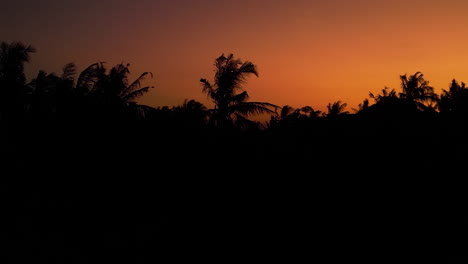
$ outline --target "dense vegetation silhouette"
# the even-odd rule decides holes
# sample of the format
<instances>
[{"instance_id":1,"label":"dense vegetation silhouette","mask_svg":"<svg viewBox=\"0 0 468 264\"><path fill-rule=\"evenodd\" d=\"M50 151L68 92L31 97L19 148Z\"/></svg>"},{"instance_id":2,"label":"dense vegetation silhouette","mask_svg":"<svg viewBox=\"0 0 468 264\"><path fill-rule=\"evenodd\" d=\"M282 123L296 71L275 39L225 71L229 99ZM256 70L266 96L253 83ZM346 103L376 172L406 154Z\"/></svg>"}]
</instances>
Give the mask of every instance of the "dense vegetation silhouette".
<instances>
[{"instance_id":1,"label":"dense vegetation silhouette","mask_svg":"<svg viewBox=\"0 0 468 264\"><path fill-rule=\"evenodd\" d=\"M355 110L349 112L344 101L329 102L326 112L317 111L311 106L296 108L265 102L251 102L243 86L250 76L259 76L255 63L223 54L214 60L215 75L212 83L202 77L200 90L215 104L212 110L194 99L187 99L177 106L152 106L139 104L137 100L154 87L143 85L152 72L143 72L130 81L130 64L121 63L109 68L102 62L96 62L79 73L74 62L67 63L60 74L41 71L29 82L23 71L36 49L17 41L0 45L0 119L3 187L1 191L5 209L2 240L8 263L108 263L112 262L153 263L168 256L179 261L188 255L193 259L232 260L281 260L289 262L313 255L326 255L328 259L366 260L439 259L443 261L465 255L467 229L465 185L461 184L466 170L468 89L455 78L439 96L421 72L400 75L401 91L386 87L378 93L371 92ZM257 120L258 115L269 115L266 123Z\"/></svg>"}]
</instances>

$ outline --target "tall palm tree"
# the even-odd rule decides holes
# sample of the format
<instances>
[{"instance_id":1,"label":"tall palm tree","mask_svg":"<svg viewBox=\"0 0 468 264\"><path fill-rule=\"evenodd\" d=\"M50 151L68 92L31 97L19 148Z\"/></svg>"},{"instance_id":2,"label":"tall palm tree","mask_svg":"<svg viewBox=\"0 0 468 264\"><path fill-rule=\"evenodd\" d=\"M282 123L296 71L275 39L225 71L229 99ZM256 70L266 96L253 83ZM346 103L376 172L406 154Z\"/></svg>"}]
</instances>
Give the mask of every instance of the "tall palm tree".
<instances>
[{"instance_id":1,"label":"tall palm tree","mask_svg":"<svg viewBox=\"0 0 468 264\"><path fill-rule=\"evenodd\" d=\"M211 99L215 106L212 110L212 115L210 121L215 125L219 127L227 127L237 125L242 127L253 123L249 118L251 115L262 114L276 114L275 110L279 106L265 102L248 102L249 96L246 90L244 91L243 86L249 76L254 75L258 77L258 73L256 65L249 61L244 61L234 58L233 53L226 56L223 54L216 59L214 64L215 68L214 84L203 78L200 80L203 86L202 91Z\"/></svg>"},{"instance_id":2,"label":"tall palm tree","mask_svg":"<svg viewBox=\"0 0 468 264\"><path fill-rule=\"evenodd\" d=\"M436 103L438 100L438 96L434 91L434 87L430 86L428 81L424 79L422 72L417 72L414 74L409 76L405 74L400 76L402 92L400 94L400 98L404 100L411 105L414 105L417 109L422 110L426 110L431 107L431 103Z\"/></svg>"},{"instance_id":3,"label":"tall palm tree","mask_svg":"<svg viewBox=\"0 0 468 264\"><path fill-rule=\"evenodd\" d=\"M5 114L11 117L15 116L22 115L24 110L24 96L27 92L27 88L25 85L26 78L24 72L24 64L30 61L31 54L37 51L32 45L26 45L21 42L14 42L10 43L2 42L0 44L0 115L1 113L3 118Z\"/></svg>"},{"instance_id":4,"label":"tall palm tree","mask_svg":"<svg viewBox=\"0 0 468 264\"><path fill-rule=\"evenodd\" d=\"M152 78L152 72L145 72L140 75L137 79L130 83L128 78L130 73L129 68L130 64L118 64L111 68L108 74L101 74L101 75L93 88L93 93L97 95L101 95L104 97L103 99L113 102L117 102L122 105L127 105L131 102L145 93L149 91L152 86L148 86L142 87L141 83L149 74Z\"/></svg>"}]
</instances>

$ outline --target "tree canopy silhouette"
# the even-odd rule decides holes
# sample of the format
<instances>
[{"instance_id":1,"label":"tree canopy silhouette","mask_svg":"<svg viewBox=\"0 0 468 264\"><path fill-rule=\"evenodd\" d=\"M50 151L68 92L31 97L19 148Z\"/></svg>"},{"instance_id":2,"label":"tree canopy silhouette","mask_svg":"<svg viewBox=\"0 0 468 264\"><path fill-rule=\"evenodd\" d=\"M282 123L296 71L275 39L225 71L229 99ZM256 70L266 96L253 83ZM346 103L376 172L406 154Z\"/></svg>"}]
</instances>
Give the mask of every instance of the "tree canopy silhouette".
<instances>
[{"instance_id":1,"label":"tree canopy silhouette","mask_svg":"<svg viewBox=\"0 0 468 264\"><path fill-rule=\"evenodd\" d=\"M223 54L216 59L214 64L215 68L214 84L211 84L208 80L203 78L200 80L203 86L203 90L215 105L210 120L213 124L219 127L227 127L235 125L243 127L253 123L249 118L251 115L268 113L275 114L275 110L279 106L265 102L248 102L249 94L243 90L243 86L249 76L254 75L258 77L258 73L256 65L249 61L244 61L234 58L233 53L226 56Z\"/></svg>"},{"instance_id":2,"label":"tree canopy silhouette","mask_svg":"<svg viewBox=\"0 0 468 264\"><path fill-rule=\"evenodd\" d=\"M424 79L424 75L420 72L416 72L415 74L409 76L406 74L400 76L402 92L400 94L400 98L404 99L408 103L415 106L420 110L426 110L431 107L431 103L436 103L438 100L438 96L434 91L434 87L430 86L428 81Z\"/></svg>"},{"instance_id":3,"label":"tree canopy silhouette","mask_svg":"<svg viewBox=\"0 0 468 264\"><path fill-rule=\"evenodd\" d=\"M461 85L457 80L453 79L448 90L443 89L439 103L439 109L441 113L448 114L463 115L468 113L468 89L463 81Z\"/></svg>"},{"instance_id":4,"label":"tree canopy silhouette","mask_svg":"<svg viewBox=\"0 0 468 264\"><path fill-rule=\"evenodd\" d=\"M32 45L26 45L21 42L14 42L10 43L2 42L0 44L0 112L2 115L0 118L13 118L20 117L17 115L22 115L24 111L24 103L25 99L23 98L27 92L27 88L25 85L26 78L24 72L24 64L30 61L31 54L37 51Z\"/></svg>"}]
</instances>

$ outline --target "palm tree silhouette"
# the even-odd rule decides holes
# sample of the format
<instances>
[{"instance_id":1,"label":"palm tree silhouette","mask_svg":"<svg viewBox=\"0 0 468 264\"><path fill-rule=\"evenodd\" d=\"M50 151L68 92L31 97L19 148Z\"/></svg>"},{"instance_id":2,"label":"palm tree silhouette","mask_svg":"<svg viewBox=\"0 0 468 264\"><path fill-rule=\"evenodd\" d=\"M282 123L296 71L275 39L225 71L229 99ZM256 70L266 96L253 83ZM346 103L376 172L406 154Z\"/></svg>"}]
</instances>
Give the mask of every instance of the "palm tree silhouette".
<instances>
[{"instance_id":1,"label":"palm tree silhouette","mask_svg":"<svg viewBox=\"0 0 468 264\"><path fill-rule=\"evenodd\" d=\"M285 119L287 118L296 112L294 108L288 105L284 105L286 106L283 106L280 113L280 117L281 119Z\"/></svg>"},{"instance_id":2,"label":"palm tree silhouette","mask_svg":"<svg viewBox=\"0 0 468 264\"><path fill-rule=\"evenodd\" d=\"M358 104L358 108L352 108L352 109L355 113L359 113L359 112L367 110L369 107L370 106L369 101L366 97L363 101L363 102Z\"/></svg>"},{"instance_id":3,"label":"palm tree silhouette","mask_svg":"<svg viewBox=\"0 0 468 264\"><path fill-rule=\"evenodd\" d=\"M26 45L21 42L14 42L10 43L2 42L0 44L0 119L18 117L24 113L24 100L23 96L29 92L25 84L26 78L24 72L24 64L30 61L31 53L36 52L36 49L30 45Z\"/></svg>"},{"instance_id":4,"label":"palm tree silhouette","mask_svg":"<svg viewBox=\"0 0 468 264\"><path fill-rule=\"evenodd\" d=\"M70 117L70 111L72 111L80 108L84 101L79 101L78 97L84 97L84 94L79 94L75 86L75 76L77 72L76 65L73 63L68 63L63 66L61 74L59 75L52 73L47 74L46 72L41 70L38 74L28 85L31 91L31 96L29 112L30 116L37 118L51 117L54 118L58 117L62 120Z\"/></svg>"},{"instance_id":5,"label":"palm tree silhouette","mask_svg":"<svg viewBox=\"0 0 468 264\"><path fill-rule=\"evenodd\" d=\"M82 85L82 89L86 89L89 82L94 83L90 92L95 104L102 108L106 112L112 115L117 113L122 110L128 114L140 116L144 116L145 113L148 107L140 104L136 103L135 98L136 99L149 91L154 86L141 86L141 82L148 76L153 76L151 72L144 72L136 79L130 83L128 78L130 73L129 68L130 64L118 64L110 69L109 73L107 73L102 63L87 69L91 69L84 74L83 79L79 80L79 84Z\"/></svg>"},{"instance_id":6,"label":"palm tree silhouette","mask_svg":"<svg viewBox=\"0 0 468 264\"><path fill-rule=\"evenodd\" d=\"M31 117L38 118L52 118L56 111L57 99L57 89L63 86L62 81L60 77L53 73L48 74L43 71L39 71L38 75L27 85L31 88L31 99L29 105L29 113Z\"/></svg>"},{"instance_id":7,"label":"palm tree silhouette","mask_svg":"<svg viewBox=\"0 0 468 264\"><path fill-rule=\"evenodd\" d=\"M382 104L394 102L399 100L398 96L395 90L391 88L390 92L388 87L384 87L386 88L382 89L381 94L377 94L375 95L371 92L369 93L369 97L373 99L374 99L375 103L378 104Z\"/></svg>"},{"instance_id":8,"label":"palm tree silhouette","mask_svg":"<svg viewBox=\"0 0 468 264\"><path fill-rule=\"evenodd\" d=\"M184 125L188 125L192 127L195 126L205 125L206 124L209 112L205 105L195 100L191 100L185 99L182 105L173 108L177 116L176 118L184 123Z\"/></svg>"},{"instance_id":9,"label":"palm tree silhouette","mask_svg":"<svg viewBox=\"0 0 468 264\"><path fill-rule=\"evenodd\" d=\"M40 73L33 83L36 87L39 83L37 81L44 80L46 76L49 82L54 82L60 111L58 111L66 117L68 115L95 116L99 114L109 117L133 117L142 118L151 107L144 105L138 104L135 100L150 90L151 86L142 87L141 83L149 74L152 78L152 72L143 72L137 79L130 83L128 78L130 73L129 68L129 64L117 64L108 72L103 62L98 62L90 65L79 73L75 83L75 75L77 74L76 65L73 63L69 63L64 66L60 77L54 74L45 75ZM40 86L35 88L37 92L43 90Z\"/></svg>"},{"instance_id":10,"label":"palm tree silhouette","mask_svg":"<svg viewBox=\"0 0 468 264\"><path fill-rule=\"evenodd\" d=\"M321 111L316 111L310 106L305 106L301 108L295 109L287 105L282 109L281 114L281 118L290 118L299 120L303 120L307 119L316 118L321 114Z\"/></svg>"},{"instance_id":11,"label":"palm tree silhouette","mask_svg":"<svg viewBox=\"0 0 468 264\"><path fill-rule=\"evenodd\" d=\"M440 98L439 105L439 109L441 113L460 114L467 113L468 93L468 89L464 83L459 84L454 78L451 83L448 91L444 89Z\"/></svg>"},{"instance_id":12,"label":"palm tree silhouette","mask_svg":"<svg viewBox=\"0 0 468 264\"><path fill-rule=\"evenodd\" d=\"M30 61L30 53L36 52L36 49L30 45L28 46L20 42L13 42L10 44L3 42L0 45L0 79L3 83L7 81L12 83L23 84L25 83L24 64L25 63Z\"/></svg>"},{"instance_id":13,"label":"palm tree silhouette","mask_svg":"<svg viewBox=\"0 0 468 264\"><path fill-rule=\"evenodd\" d=\"M235 125L242 127L254 123L249 118L250 115L261 114L275 114L274 109L279 108L276 105L264 102L248 102L249 96L247 92L243 90L243 85L246 81L247 77L254 75L258 77L257 67L251 61L243 61L239 59L235 59L233 53L226 56L222 55L216 59L214 64L216 71L213 85L207 80L203 78L200 80L203 86L203 92L212 100L215 105L210 120L215 126L222 127L229 127Z\"/></svg>"},{"instance_id":14,"label":"palm tree silhouette","mask_svg":"<svg viewBox=\"0 0 468 264\"><path fill-rule=\"evenodd\" d=\"M422 110L428 110L430 107L430 103L437 102L438 98L437 94L434 91L434 87L430 86L428 81L424 79L422 72L417 72L414 74L409 76L405 74L400 76L402 92L401 92L399 97L411 105L414 105L417 109Z\"/></svg>"},{"instance_id":15,"label":"palm tree silhouette","mask_svg":"<svg viewBox=\"0 0 468 264\"><path fill-rule=\"evenodd\" d=\"M339 100L333 103L329 103L327 106L327 113L324 115L328 118L335 118L344 115L349 114L349 112L344 110L347 108L347 104Z\"/></svg>"}]
</instances>

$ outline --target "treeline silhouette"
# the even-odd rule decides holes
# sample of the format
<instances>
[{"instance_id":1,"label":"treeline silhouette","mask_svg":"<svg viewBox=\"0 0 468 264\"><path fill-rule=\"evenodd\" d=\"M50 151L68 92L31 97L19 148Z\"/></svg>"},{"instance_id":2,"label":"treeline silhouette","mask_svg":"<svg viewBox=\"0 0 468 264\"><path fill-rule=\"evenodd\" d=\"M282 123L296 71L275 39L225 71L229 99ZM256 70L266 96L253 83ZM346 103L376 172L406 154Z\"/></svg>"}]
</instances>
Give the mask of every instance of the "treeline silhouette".
<instances>
[{"instance_id":1,"label":"treeline silhouette","mask_svg":"<svg viewBox=\"0 0 468 264\"><path fill-rule=\"evenodd\" d=\"M464 83L455 79L438 95L421 72L400 75L400 89L386 87L376 94L371 92L356 109L348 112L345 101L330 102L325 112L315 110L311 105L298 108L265 102L251 102L243 86L250 76L259 76L255 63L223 54L214 60L215 74L213 80L200 78L200 90L214 103L212 109L195 100L187 99L179 105L158 107L139 104L138 99L154 87L144 85L145 79L153 77L152 72L143 72L131 81L129 64L120 64L110 67L99 61L78 72L75 63L67 63L60 73L39 72L32 80L27 80L24 70L36 48L18 42L0 44L0 106L2 169L6 184L3 192L10 214L6 219L6 248L12 253L8 263L45 260L49 263L93 263L123 260L133 263L149 263L170 254L176 259L188 254L221 259L242 259L255 251L265 258L284 258L286 262L307 253L310 247L330 256L355 258L398 259L404 254L412 254L416 260L425 256L442 257L461 255L467 244L461 239L468 234L463 211L465 204L465 186L460 184L466 175L466 122L468 90ZM258 121L257 115L269 115L267 122ZM114 248L126 249L117 254L109 250ZM303 241L306 235L313 245ZM356 242L367 249L357 249ZM302 251L295 256L291 255L294 250ZM101 258L90 257L98 252ZM259 248L252 239L263 245Z\"/></svg>"}]
</instances>

